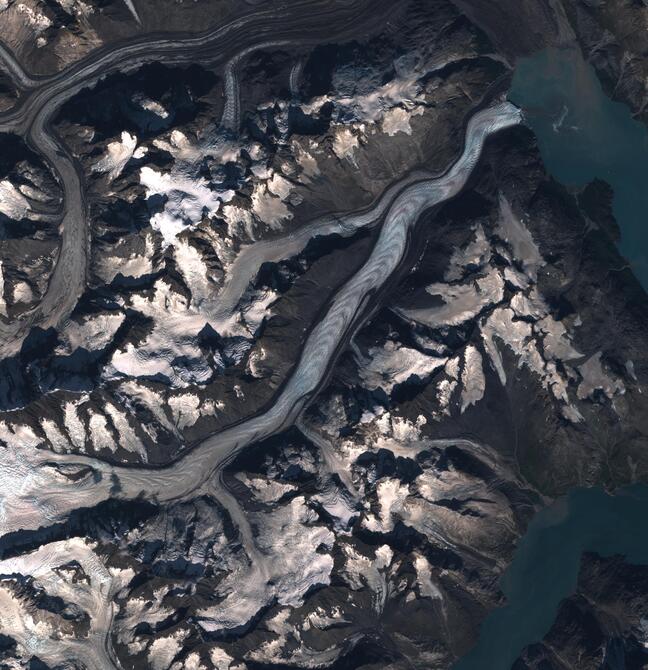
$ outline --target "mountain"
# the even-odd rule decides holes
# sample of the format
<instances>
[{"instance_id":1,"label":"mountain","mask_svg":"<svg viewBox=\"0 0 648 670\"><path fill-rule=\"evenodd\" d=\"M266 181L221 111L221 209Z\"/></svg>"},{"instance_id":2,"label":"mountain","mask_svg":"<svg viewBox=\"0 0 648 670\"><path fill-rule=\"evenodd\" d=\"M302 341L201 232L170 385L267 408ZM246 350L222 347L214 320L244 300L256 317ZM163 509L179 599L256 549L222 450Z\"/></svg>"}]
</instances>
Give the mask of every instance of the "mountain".
<instances>
[{"instance_id":1,"label":"mountain","mask_svg":"<svg viewBox=\"0 0 648 670\"><path fill-rule=\"evenodd\" d=\"M643 385L648 373L648 299L620 251L613 191L602 176L586 185L560 184L548 169L526 113L507 98L517 60L546 47L579 47L609 94L646 122L646 6L633 1L317 0L234 2L227 0L0 0L0 667L177 670L450 668L477 643L481 622L504 601L500 581L535 513L578 486L610 490L648 480L648 407ZM642 660L643 567L585 553L577 592L564 601L548 637L524 650L517 668L597 667L611 656Z\"/></svg>"}]
</instances>

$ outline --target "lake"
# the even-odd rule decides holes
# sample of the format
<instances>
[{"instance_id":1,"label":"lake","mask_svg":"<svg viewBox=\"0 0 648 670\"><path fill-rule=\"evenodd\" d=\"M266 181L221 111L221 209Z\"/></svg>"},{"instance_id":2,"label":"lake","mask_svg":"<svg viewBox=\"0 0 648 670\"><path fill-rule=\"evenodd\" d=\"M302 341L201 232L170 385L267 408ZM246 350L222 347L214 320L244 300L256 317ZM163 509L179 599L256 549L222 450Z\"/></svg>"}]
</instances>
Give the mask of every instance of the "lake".
<instances>
[{"instance_id":1,"label":"lake","mask_svg":"<svg viewBox=\"0 0 648 670\"><path fill-rule=\"evenodd\" d=\"M536 135L541 154L548 171L558 181L570 187L582 187L597 177L608 182L614 190L613 210L621 231L620 249L644 287L648 289L648 128L633 118L628 107L613 101L605 95L593 69L576 49L548 49L520 60L516 68L509 98L524 110L526 121ZM539 513L520 542L511 565L500 582L508 603L490 614L483 624L476 647L455 665L454 670L508 670L526 645L541 640L553 624L560 601L574 593L582 552L594 551L606 556L617 553L624 554L630 562L648 564L648 535L645 531L648 514L648 487L638 485L611 496L598 489L578 489Z\"/></svg>"},{"instance_id":2,"label":"lake","mask_svg":"<svg viewBox=\"0 0 648 670\"><path fill-rule=\"evenodd\" d=\"M520 60L516 67L509 98L524 110L527 123L537 136L541 154L547 169L555 179L568 186L582 187L597 177L608 182L614 190L613 210L622 234L619 248L644 288L648 288L648 127L633 118L628 106L611 100L604 92L593 68L583 58L579 50L550 48Z\"/></svg>"},{"instance_id":3,"label":"lake","mask_svg":"<svg viewBox=\"0 0 648 670\"><path fill-rule=\"evenodd\" d=\"M648 486L632 486L612 496L599 489L577 489L536 515L516 550L513 561L501 580L501 586L508 603L492 612L483 623L476 647L455 665L453 670L510 670L512 664L526 645L541 640L553 624L560 602L575 591L581 555L585 551L594 551L603 556L623 553L630 563L648 564L648 535L645 531L648 514Z\"/></svg>"}]
</instances>

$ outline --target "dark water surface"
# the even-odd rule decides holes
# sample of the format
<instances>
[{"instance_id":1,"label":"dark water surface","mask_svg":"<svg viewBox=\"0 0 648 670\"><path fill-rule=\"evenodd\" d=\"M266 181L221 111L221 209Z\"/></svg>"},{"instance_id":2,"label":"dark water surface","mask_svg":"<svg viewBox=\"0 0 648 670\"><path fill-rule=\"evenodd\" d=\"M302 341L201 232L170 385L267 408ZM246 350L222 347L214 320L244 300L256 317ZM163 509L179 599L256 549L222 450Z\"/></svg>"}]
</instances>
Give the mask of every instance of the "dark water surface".
<instances>
[{"instance_id":1,"label":"dark water surface","mask_svg":"<svg viewBox=\"0 0 648 670\"><path fill-rule=\"evenodd\" d=\"M608 182L614 190L614 213L622 233L620 249L644 287L648 289L648 128L633 119L628 107L610 100L604 93L593 69L575 49L548 49L521 60L516 69L509 98L524 110L527 121L536 135L545 165L554 178L568 186L582 187L597 177ZM629 562L648 564L648 535L645 531L648 517L648 487L632 487L612 497L597 489L576 490L536 516L516 551L513 562L502 578L501 585L508 604L494 611L484 622L476 648L454 666L454 670L508 670L525 646L541 640L553 624L560 601L575 591L581 555L585 551L594 551L606 556L617 553L626 555Z\"/></svg>"},{"instance_id":2,"label":"dark water surface","mask_svg":"<svg viewBox=\"0 0 648 670\"><path fill-rule=\"evenodd\" d=\"M502 578L501 585L508 604L494 611L483 623L477 646L454 666L454 670L510 670L512 664L526 645L541 640L553 624L560 601L575 591L581 554L585 551L593 551L605 556L622 553L630 563L648 564L648 534L645 529L648 516L648 486L634 486L611 496L599 489L578 489L541 512L534 518L516 550L513 562Z\"/></svg>"},{"instance_id":3,"label":"dark water surface","mask_svg":"<svg viewBox=\"0 0 648 670\"><path fill-rule=\"evenodd\" d=\"M608 182L614 190L614 213L622 233L619 248L643 286L648 290L648 128L633 118L630 110L626 105L612 101L604 92L593 68L583 58L578 49L545 49L518 62L509 98L524 110L527 121L536 135L545 165L554 178L566 185L583 186L597 177Z\"/></svg>"}]
</instances>

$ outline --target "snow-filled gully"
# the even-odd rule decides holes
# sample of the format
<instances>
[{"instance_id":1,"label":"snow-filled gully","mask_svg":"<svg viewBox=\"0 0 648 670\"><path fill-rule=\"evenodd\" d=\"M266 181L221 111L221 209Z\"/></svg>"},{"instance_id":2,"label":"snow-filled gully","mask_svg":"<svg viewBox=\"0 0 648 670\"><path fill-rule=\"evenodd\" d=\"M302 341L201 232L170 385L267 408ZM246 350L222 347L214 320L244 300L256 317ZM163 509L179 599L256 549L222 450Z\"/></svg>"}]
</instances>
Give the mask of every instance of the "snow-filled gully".
<instances>
[{"instance_id":1,"label":"snow-filled gully","mask_svg":"<svg viewBox=\"0 0 648 670\"><path fill-rule=\"evenodd\" d=\"M60 324L70 315L85 288L90 242L81 167L51 129L51 123L61 106L84 88L93 86L102 78L114 72L130 70L155 61L175 66L199 61L216 65L225 63L225 85L226 103L222 122L232 128L238 125L239 106L236 67L243 56L265 45L283 43L308 45L317 43L324 38L343 37L351 32L351 28L360 17L370 30L370 25L380 25L387 6L367 12L372 3L367 0L354 7L333 7L327 2L296 2L287 7L253 11L206 33L192 37L155 39L148 36L108 50L100 49L86 58L49 77L32 77L23 69L9 49L0 43L0 66L11 78L22 94L13 108L0 115L0 132L21 134L43 158L61 183L65 207L61 225L62 236L60 252L45 295L38 306L9 323L0 321L0 357L15 356L32 328L36 326L44 329ZM321 26L327 26L326 34L321 35ZM236 54L226 62L227 53Z\"/></svg>"},{"instance_id":2,"label":"snow-filled gully","mask_svg":"<svg viewBox=\"0 0 648 670\"><path fill-rule=\"evenodd\" d=\"M370 294L380 288L398 268L406 253L408 234L424 212L460 193L478 160L486 139L494 133L520 123L521 112L506 101L477 112L468 123L463 154L442 176L432 177L423 173L409 175L391 187L365 212L322 218L303 228L282 245L270 242L253 245L237 262L245 265L245 273L231 273L231 277L250 275L265 259L284 258L293 250L301 250L312 236L338 231L348 235L365 225L382 224L377 240L368 260L332 299L328 311L308 335L296 368L269 410L209 438L169 467L158 469L114 466L87 456L58 454L25 446L0 450L0 537L53 525L65 520L74 510L93 507L108 499L133 500L139 497L162 503L186 499L203 492L215 497L231 516L251 564L250 582L265 584L272 572L272 560L258 547L248 519L222 481L223 468L248 446L293 424L319 388L346 337L357 327L364 305ZM91 584L71 587L74 592L64 594L84 604L93 621L90 637L84 643L70 642L55 649L33 648L53 659L67 655L102 670L118 667L110 642L113 612L112 596L122 584L95 560L92 550L83 543L72 540L47 544L37 551L0 562L0 575L15 572L43 575L71 554L90 576ZM225 285L219 297L221 315L236 305L245 286L234 281ZM45 121L41 119L39 132L44 152L56 153L56 143L45 133ZM64 179L78 180L71 161L63 157L59 170ZM324 451L326 466L338 470L330 449L316 442ZM86 236L65 238L63 244L81 244L84 257ZM25 631L23 643L28 646L36 642ZM348 478L342 478L352 494L353 485ZM81 195L81 184L74 184L74 190ZM61 300L61 293L52 293L52 299ZM82 199L76 214L82 218ZM64 308L56 301L53 312Z\"/></svg>"},{"instance_id":3,"label":"snow-filled gully","mask_svg":"<svg viewBox=\"0 0 648 670\"><path fill-rule=\"evenodd\" d=\"M351 235L364 226L381 225L374 248L364 265L334 296L326 313L308 335L294 372L268 410L207 439L170 466L158 469L114 466L86 456L55 453L26 446L0 450L0 538L64 522L74 510L93 507L108 499L133 500L139 497L161 503L183 500L202 493L213 495L228 512L239 533L254 573L252 581L266 582L272 571L269 559L257 545L248 519L222 480L223 469L246 447L295 423L324 380L342 344L358 325L367 299L387 281L404 260L409 233L424 212L460 193L475 166L488 136L521 122L521 112L505 101L475 113L467 125L464 152L444 174L411 173L386 190L373 206L362 212L326 216L307 224L285 239L260 242L245 248L234 262L213 307L216 320L228 318L263 262L281 260L300 252L312 237L334 233ZM237 66L245 55L264 46L276 45L306 31L301 24L326 25L329 39L332 33L327 19L330 3L322 2L318 12L305 2L308 18L298 17L295 2L287 19L275 10L257 11L201 36L185 39L144 40L99 53L51 77L30 77L6 48L0 44L0 65L23 93L16 108L0 116L0 132L20 132L54 170L63 188L65 205L60 257L43 301L34 311L11 323L0 322L0 356L15 354L32 326L52 327L68 317L84 289L89 245L84 187L79 166L49 127L58 109L84 87L93 85L107 73L135 67L155 59L173 64L191 62L198 52L218 63L228 51L237 53L225 66L226 103L221 125L234 131L239 125ZM52 661L75 659L100 670L119 667L109 638L115 612L114 597L129 575L108 571L85 541L74 539L49 543L30 553L0 561L0 574L23 574L46 580L53 569L74 559L88 575L88 582L60 581L49 585L60 596L83 607L92 618L88 639L59 642L36 639L29 630L20 628L20 611L13 611L0 592L0 623L9 616L14 637L33 654L42 654ZM311 435L315 445L322 449L326 466L337 473L353 496L353 483L337 462L329 445ZM299 63L290 74L291 91L296 94L301 68ZM245 44L247 35L265 36L265 42ZM339 34L355 22L341 16ZM367 22L382 20L377 10Z\"/></svg>"},{"instance_id":4,"label":"snow-filled gully","mask_svg":"<svg viewBox=\"0 0 648 670\"><path fill-rule=\"evenodd\" d=\"M304 345L297 367L269 410L207 439L171 466L159 469L114 466L86 456L62 455L33 449L17 450L2 450L0 468L0 537L21 530L34 530L63 520L75 509L94 506L110 498L129 500L142 495L147 499L162 502L184 499L207 485L219 490L219 472L247 446L292 424L315 393L328 371L341 342L356 324L357 318L369 294L382 286L398 267L405 254L408 234L423 212L455 196L463 187L477 162L486 138L491 134L520 123L521 111L505 101L478 112L468 122L464 152L443 176L409 185L398 194L385 212L381 230L370 257L355 275L338 291L325 315L312 330Z\"/></svg>"}]
</instances>

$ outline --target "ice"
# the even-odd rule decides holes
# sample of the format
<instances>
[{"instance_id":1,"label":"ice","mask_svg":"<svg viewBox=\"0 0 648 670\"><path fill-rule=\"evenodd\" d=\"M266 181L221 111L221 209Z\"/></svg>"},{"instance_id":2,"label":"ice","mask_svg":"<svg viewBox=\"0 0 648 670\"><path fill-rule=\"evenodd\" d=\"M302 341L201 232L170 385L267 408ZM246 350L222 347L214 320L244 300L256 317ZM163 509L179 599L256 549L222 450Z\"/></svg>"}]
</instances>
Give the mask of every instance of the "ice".
<instances>
[{"instance_id":1,"label":"ice","mask_svg":"<svg viewBox=\"0 0 648 670\"><path fill-rule=\"evenodd\" d=\"M401 107L396 107L386 112L382 121L382 130L386 135L393 136L399 133L410 135L412 134L412 129L410 123L411 117L415 115L422 115L425 109L419 105L412 110L407 110Z\"/></svg>"},{"instance_id":2,"label":"ice","mask_svg":"<svg viewBox=\"0 0 648 670\"><path fill-rule=\"evenodd\" d=\"M47 419L41 419L41 426L46 437L55 452L60 453L67 453L70 449L70 443L66 437L62 433L57 425L54 421Z\"/></svg>"},{"instance_id":3,"label":"ice","mask_svg":"<svg viewBox=\"0 0 648 670\"><path fill-rule=\"evenodd\" d=\"M387 533L393 529L394 525L393 515L398 513L402 507L409 493L408 485L402 483L397 479L382 479L376 487L376 493L378 500L378 515L368 514L362 524L371 531Z\"/></svg>"},{"instance_id":4,"label":"ice","mask_svg":"<svg viewBox=\"0 0 648 670\"><path fill-rule=\"evenodd\" d=\"M582 380L579 385L577 391L577 395L580 400L594 397L596 391L601 391L609 400L616 395L625 393L625 387L622 381L614 377L604 369L601 358L602 352L599 351L586 360L587 361L578 367Z\"/></svg>"},{"instance_id":5,"label":"ice","mask_svg":"<svg viewBox=\"0 0 648 670\"><path fill-rule=\"evenodd\" d=\"M293 215L281 198L274 195L264 183L258 183L255 186L252 196L252 205L253 211L259 219L270 226L270 228L277 230L281 228L282 222L291 219ZM276 190L281 190L278 185Z\"/></svg>"},{"instance_id":6,"label":"ice","mask_svg":"<svg viewBox=\"0 0 648 670\"><path fill-rule=\"evenodd\" d=\"M359 145L358 137L348 128L342 127L336 129L333 145L333 151L339 159L347 159L353 163L354 161L354 151Z\"/></svg>"},{"instance_id":7,"label":"ice","mask_svg":"<svg viewBox=\"0 0 648 670\"><path fill-rule=\"evenodd\" d=\"M27 23L34 31L35 35L39 35L47 30L52 24L50 19L42 13L36 11L22 2L16 5L18 12L24 16Z\"/></svg>"},{"instance_id":8,"label":"ice","mask_svg":"<svg viewBox=\"0 0 648 670\"><path fill-rule=\"evenodd\" d=\"M111 283L118 274L128 277L138 278L153 272L153 261L155 250L154 235L150 232L144 236L144 246L143 253L134 253L126 257L106 255L102 254L100 256L93 259L96 274L107 284Z\"/></svg>"},{"instance_id":9,"label":"ice","mask_svg":"<svg viewBox=\"0 0 648 670\"><path fill-rule=\"evenodd\" d=\"M82 451L85 449L86 437L86 427L79 417L77 407L82 401L68 401L64 406L64 422L66 430L72 443L78 450Z\"/></svg>"},{"instance_id":10,"label":"ice","mask_svg":"<svg viewBox=\"0 0 648 670\"><path fill-rule=\"evenodd\" d=\"M475 346L471 345L466 347L464 354L464 365L461 377L462 388L461 401L461 412L463 413L469 406L474 405L483 398L485 390L485 379L482 364L482 356Z\"/></svg>"},{"instance_id":11,"label":"ice","mask_svg":"<svg viewBox=\"0 0 648 670\"><path fill-rule=\"evenodd\" d=\"M94 546L79 537L43 545L33 552L0 561L0 575L32 577L48 596L58 598L80 608L90 616L89 636L61 635L60 630L65 624L65 620L54 614L47 615L45 611L34 606L28 597L20 598L13 597L5 588L0 589L0 626L4 633L14 638L29 657L35 655L52 666L78 661L85 667L100 670L114 670L114 665L109 655L110 643L108 639L115 609L112 600L116 593L133 575L132 570L108 570L94 552ZM72 561L77 561L86 579L77 580L63 568Z\"/></svg>"},{"instance_id":12,"label":"ice","mask_svg":"<svg viewBox=\"0 0 648 670\"><path fill-rule=\"evenodd\" d=\"M417 575L417 580L421 597L443 600L443 596L437 585L432 580L432 575L430 565L426 558L419 554L416 553L414 563Z\"/></svg>"},{"instance_id":13,"label":"ice","mask_svg":"<svg viewBox=\"0 0 648 670\"><path fill-rule=\"evenodd\" d=\"M136 9L132 0L124 0L124 4L125 4L129 11L135 19L138 24L141 24L141 21Z\"/></svg>"},{"instance_id":14,"label":"ice","mask_svg":"<svg viewBox=\"0 0 648 670\"><path fill-rule=\"evenodd\" d=\"M9 180L5 179L0 182L0 213L11 219L18 220L25 219L30 212L31 208L27 199Z\"/></svg>"},{"instance_id":15,"label":"ice","mask_svg":"<svg viewBox=\"0 0 648 670\"><path fill-rule=\"evenodd\" d=\"M133 157L137 144L137 137L125 131L121 132L121 140L108 143L106 148L106 152L93 166L93 171L103 173L108 173L108 177L111 182L115 180L121 173L128 162Z\"/></svg>"},{"instance_id":16,"label":"ice","mask_svg":"<svg viewBox=\"0 0 648 670\"><path fill-rule=\"evenodd\" d=\"M445 303L439 306L408 309L398 308L397 311L406 318L426 325L433 328L439 328L445 326L456 326L476 317L487 307L501 301L504 294L504 282L500 273L493 268L489 268L486 274L466 283L458 284L435 283L426 287L426 292L433 296L438 296Z\"/></svg>"},{"instance_id":17,"label":"ice","mask_svg":"<svg viewBox=\"0 0 648 670\"><path fill-rule=\"evenodd\" d=\"M388 593L387 573L393 558L393 552L388 545L382 545L377 548L373 559L362 554L349 544L341 544L345 559L343 575L352 590L361 590L367 587L371 590L374 610L378 615L382 613L387 599Z\"/></svg>"},{"instance_id":18,"label":"ice","mask_svg":"<svg viewBox=\"0 0 648 670\"><path fill-rule=\"evenodd\" d=\"M164 280L157 280L152 295L143 294L132 294L130 301L130 306L154 321L153 331L137 346L129 342L113 354L109 364L104 370L104 375L108 378L128 377L143 378L164 377L172 387L181 388L195 383L202 384L206 383L211 379L213 372L199 345L197 336L208 321L208 316L191 309L185 297L174 291L172 286Z\"/></svg>"},{"instance_id":19,"label":"ice","mask_svg":"<svg viewBox=\"0 0 648 670\"><path fill-rule=\"evenodd\" d=\"M491 245L485 234L482 224L477 224L474 230L473 237L469 243L465 246L455 250L451 256L448 269L445 274L446 281L455 281L463 278L468 269L471 268L479 270L491 259Z\"/></svg>"},{"instance_id":20,"label":"ice","mask_svg":"<svg viewBox=\"0 0 648 670\"><path fill-rule=\"evenodd\" d=\"M128 451L138 455L144 464L147 460L147 454L144 446L128 419L128 415L124 412L112 404L107 402L104 408L105 412L112 422L119 435L119 446Z\"/></svg>"},{"instance_id":21,"label":"ice","mask_svg":"<svg viewBox=\"0 0 648 670\"><path fill-rule=\"evenodd\" d=\"M186 427L194 425L201 414L199 410L200 403L200 399L197 395L189 393L182 394L170 397L168 402L173 414L174 420L179 430L183 431Z\"/></svg>"},{"instance_id":22,"label":"ice","mask_svg":"<svg viewBox=\"0 0 648 670\"><path fill-rule=\"evenodd\" d=\"M115 452L117 448L114 438L108 428L106 417L91 410L89 413L90 417L88 425L92 443L97 451L105 449L111 452Z\"/></svg>"},{"instance_id":23,"label":"ice","mask_svg":"<svg viewBox=\"0 0 648 670\"><path fill-rule=\"evenodd\" d=\"M90 15L94 12L94 8L81 0L56 0L60 6L68 12L83 17Z\"/></svg>"},{"instance_id":24,"label":"ice","mask_svg":"<svg viewBox=\"0 0 648 670\"><path fill-rule=\"evenodd\" d=\"M99 352L106 348L113 339L117 331L124 321L125 317L122 313L107 313L90 316L81 322L70 320L66 323L59 336L60 344L55 351L59 355L70 355L77 349L82 348L89 352Z\"/></svg>"},{"instance_id":25,"label":"ice","mask_svg":"<svg viewBox=\"0 0 648 670\"><path fill-rule=\"evenodd\" d=\"M210 650L210 659L216 670L229 670L232 668L233 658L227 654L224 650L218 647L216 647Z\"/></svg>"},{"instance_id":26,"label":"ice","mask_svg":"<svg viewBox=\"0 0 648 670\"><path fill-rule=\"evenodd\" d=\"M202 177L191 178L190 176L181 174L164 174L151 167L145 166L140 169L140 182L147 190L146 195L147 199L154 195L163 195L168 198L163 212L154 215L150 222L152 226L162 237L164 246L173 245L178 234L188 227L200 223L204 215L213 216L219 211L223 198L232 197L219 194L209 188L209 183Z\"/></svg>"},{"instance_id":27,"label":"ice","mask_svg":"<svg viewBox=\"0 0 648 670\"><path fill-rule=\"evenodd\" d=\"M157 637L149 647L148 658L152 670L168 670L175 657L182 648L182 643L187 634L185 631L179 630L169 636L161 637Z\"/></svg>"},{"instance_id":28,"label":"ice","mask_svg":"<svg viewBox=\"0 0 648 670\"><path fill-rule=\"evenodd\" d=\"M169 116L169 112L159 103L138 92L133 99L143 110L154 113L162 119L167 119ZM186 138L178 129L171 132L176 133L186 139Z\"/></svg>"},{"instance_id":29,"label":"ice","mask_svg":"<svg viewBox=\"0 0 648 670\"><path fill-rule=\"evenodd\" d=\"M224 601L200 612L201 624L208 631L235 629L247 625L257 612L273 600L284 606L299 607L308 591L314 586L329 584L334 559L327 553L317 550L321 547L331 548L336 537L325 527L316 523L317 515L307 507L303 497L296 497L287 504L268 513L255 514L255 520L259 533L257 540L260 554L249 568L242 567L228 574L219 586L219 591L227 596Z\"/></svg>"},{"instance_id":30,"label":"ice","mask_svg":"<svg viewBox=\"0 0 648 670\"><path fill-rule=\"evenodd\" d=\"M501 236L510 246L516 258L521 264L527 274L535 282L539 268L545 264L537 245L528 229L514 212L508 200L503 194L499 196L500 213L498 231Z\"/></svg>"},{"instance_id":31,"label":"ice","mask_svg":"<svg viewBox=\"0 0 648 670\"><path fill-rule=\"evenodd\" d=\"M258 477L248 478L245 474L240 474L236 477L245 484L247 488L251 491L255 499L263 503L268 504L278 502L283 496L292 491L296 490L296 486L279 482L273 480L269 480Z\"/></svg>"},{"instance_id":32,"label":"ice","mask_svg":"<svg viewBox=\"0 0 648 670\"><path fill-rule=\"evenodd\" d=\"M28 304L32 302L34 298L34 295L32 289L28 283L23 281L18 281L13 287L13 300L14 304Z\"/></svg>"},{"instance_id":33,"label":"ice","mask_svg":"<svg viewBox=\"0 0 648 670\"><path fill-rule=\"evenodd\" d=\"M369 350L370 361L359 368L359 374L365 387L370 390L380 388L390 395L395 386L406 382L414 377L422 381L426 380L433 372L445 364L446 359L428 356L417 351L390 340L381 348L373 348Z\"/></svg>"}]
</instances>

